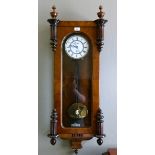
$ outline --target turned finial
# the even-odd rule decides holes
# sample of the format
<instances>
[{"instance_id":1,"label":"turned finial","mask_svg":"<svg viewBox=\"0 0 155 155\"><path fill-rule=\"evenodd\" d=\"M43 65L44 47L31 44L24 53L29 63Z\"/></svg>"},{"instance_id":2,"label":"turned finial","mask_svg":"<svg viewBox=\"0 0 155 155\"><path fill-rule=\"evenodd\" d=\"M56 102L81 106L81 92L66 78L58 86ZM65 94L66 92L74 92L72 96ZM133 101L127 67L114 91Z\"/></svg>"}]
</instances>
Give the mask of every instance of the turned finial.
<instances>
[{"instance_id":1,"label":"turned finial","mask_svg":"<svg viewBox=\"0 0 155 155\"><path fill-rule=\"evenodd\" d=\"M56 8L54 4L52 7L52 10L53 8L52 12L50 12L52 19L56 19L56 18L58 14L56 11Z\"/></svg>"},{"instance_id":2,"label":"turned finial","mask_svg":"<svg viewBox=\"0 0 155 155\"><path fill-rule=\"evenodd\" d=\"M103 10L103 6L101 5L100 4L99 9L100 10L97 14L100 19L102 19L104 17L105 13L106 12L101 11Z\"/></svg>"},{"instance_id":3,"label":"turned finial","mask_svg":"<svg viewBox=\"0 0 155 155\"><path fill-rule=\"evenodd\" d=\"M76 155L78 154L78 149L75 149L74 152Z\"/></svg>"}]
</instances>

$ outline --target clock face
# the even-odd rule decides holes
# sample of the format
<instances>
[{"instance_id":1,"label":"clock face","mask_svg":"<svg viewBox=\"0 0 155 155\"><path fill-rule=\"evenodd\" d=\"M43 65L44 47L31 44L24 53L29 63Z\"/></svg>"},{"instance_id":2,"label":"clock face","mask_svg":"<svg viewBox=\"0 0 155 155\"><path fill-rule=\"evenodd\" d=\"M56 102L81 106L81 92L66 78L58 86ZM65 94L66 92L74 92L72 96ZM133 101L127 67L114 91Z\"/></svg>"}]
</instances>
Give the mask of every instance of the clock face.
<instances>
[{"instance_id":1,"label":"clock face","mask_svg":"<svg viewBox=\"0 0 155 155\"><path fill-rule=\"evenodd\" d=\"M65 51L67 54L69 56L74 59L80 59L87 55L89 48L89 44L87 40L87 39L80 35L73 35L68 38L67 39L65 43Z\"/></svg>"}]
</instances>

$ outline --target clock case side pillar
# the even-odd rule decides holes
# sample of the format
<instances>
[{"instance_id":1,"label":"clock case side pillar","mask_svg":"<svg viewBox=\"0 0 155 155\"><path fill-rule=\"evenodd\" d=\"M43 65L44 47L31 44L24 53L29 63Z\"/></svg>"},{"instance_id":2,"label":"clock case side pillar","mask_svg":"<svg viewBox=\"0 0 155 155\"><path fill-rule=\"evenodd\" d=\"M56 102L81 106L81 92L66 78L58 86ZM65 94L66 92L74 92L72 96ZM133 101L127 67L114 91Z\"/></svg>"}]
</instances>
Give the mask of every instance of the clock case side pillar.
<instances>
[{"instance_id":1,"label":"clock case side pillar","mask_svg":"<svg viewBox=\"0 0 155 155\"><path fill-rule=\"evenodd\" d=\"M102 8L104 7L100 6L99 7L100 10L97 14L99 18L100 19L95 20L95 22L97 26L97 35L96 42L99 52L101 52L103 48L104 42L104 26L105 24L108 20L103 19L103 18L105 14L102 10L104 9Z\"/></svg>"},{"instance_id":2,"label":"clock case side pillar","mask_svg":"<svg viewBox=\"0 0 155 155\"><path fill-rule=\"evenodd\" d=\"M56 7L54 6L52 7L53 11L51 12L50 12L52 19L50 19L46 20L50 23L50 29L51 33L50 38L51 42L50 44L53 52L57 51L56 50L57 44L57 26L60 21L61 20L56 19L56 18L58 14L55 10L56 10ZM56 139L59 135L57 133L57 127L58 119L57 121L58 115L57 110L54 108L51 113L50 128L50 134L48 134L48 137L51 138L51 141L50 141L52 145L55 145L56 143ZM55 65L55 62L54 63ZM55 73L55 70L54 71Z\"/></svg>"},{"instance_id":3,"label":"clock case side pillar","mask_svg":"<svg viewBox=\"0 0 155 155\"><path fill-rule=\"evenodd\" d=\"M97 25L97 35L96 42L99 52L101 52L103 48L104 42L104 24L108 21L103 19L102 19L99 19L95 20L95 21Z\"/></svg>"},{"instance_id":4,"label":"clock case side pillar","mask_svg":"<svg viewBox=\"0 0 155 155\"><path fill-rule=\"evenodd\" d=\"M51 114L50 129L50 134L48 134L48 137L51 138L51 141L50 141L52 145L55 145L56 143L56 138L58 137L57 130L57 121L58 123L57 119L58 115L56 111L56 109L53 109L52 113Z\"/></svg>"},{"instance_id":5,"label":"clock case side pillar","mask_svg":"<svg viewBox=\"0 0 155 155\"><path fill-rule=\"evenodd\" d=\"M59 19L56 19L58 15L57 11L56 13L56 8L54 5L52 8L52 12L50 12L50 14L52 18L53 19L50 19L46 20L50 23L51 31L51 38L50 36L51 43L51 47L53 51L56 51L57 43L57 26L60 21Z\"/></svg>"},{"instance_id":6,"label":"clock case side pillar","mask_svg":"<svg viewBox=\"0 0 155 155\"><path fill-rule=\"evenodd\" d=\"M103 125L104 121L103 118L104 118L102 110L99 108L99 110L98 110L96 118L97 118L96 127L97 131L96 129L96 137L98 138L97 141L98 145L102 145L103 141L103 139L105 136L105 134L103 132Z\"/></svg>"},{"instance_id":7,"label":"clock case side pillar","mask_svg":"<svg viewBox=\"0 0 155 155\"><path fill-rule=\"evenodd\" d=\"M96 28L96 44L99 52L101 52L103 50L104 40L104 26L107 21L108 23L108 20L103 19L103 18L105 14L102 10L103 10L103 7L101 6L99 6L99 10L100 10L97 14L99 18L100 19L95 20L94 22L95 22L97 27ZM98 145L102 145L103 141L103 139L106 135L103 132L103 125L104 121L103 118L104 118L102 110L99 108L97 112L96 119L96 136Z\"/></svg>"},{"instance_id":8,"label":"clock case side pillar","mask_svg":"<svg viewBox=\"0 0 155 155\"><path fill-rule=\"evenodd\" d=\"M50 36L51 43L50 44L53 52L54 51L55 52L56 51L57 43L57 26L60 21L61 20L55 19L48 19L49 24L50 23L51 37Z\"/></svg>"}]
</instances>

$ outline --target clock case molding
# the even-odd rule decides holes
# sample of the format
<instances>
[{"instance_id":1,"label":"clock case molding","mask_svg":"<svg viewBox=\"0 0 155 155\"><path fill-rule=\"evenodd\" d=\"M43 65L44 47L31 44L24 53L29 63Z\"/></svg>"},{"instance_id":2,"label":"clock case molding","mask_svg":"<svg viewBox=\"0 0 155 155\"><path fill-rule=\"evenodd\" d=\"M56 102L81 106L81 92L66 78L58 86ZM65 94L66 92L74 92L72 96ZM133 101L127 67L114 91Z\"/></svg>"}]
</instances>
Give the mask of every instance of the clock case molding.
<instances>
[{"instance_id":1,"label":"clock case molding","mask_svg":"<svg viewBox=\"0 0 155 155\"><path fill-rule=\"evenodd\" d=\"M82 148L81 142L84 140L88 140L96 136L98 145L102 145L105 135L103 132L103 126L104 118L102 110L99 107L99 55L103 48L104 42L104 26L107 21L103 18L105 13L102 10L102 6L98 6L100 11L97 14L99 18L94 21L60 21L57 17L58 13L56 12L56 8L54 5L52 8L52 12L50 13L52 18L47 20L50 24L51 36L50 34L51 46L52 50L54 53L54 108L51 114L50 128L50 132L47 136L51 138L51 144L54 145L56 144L57 137L60 137L61 139L70 140L72 149L74 149L76 154L78 153L78 149ZM74 128L72 127L68 128L63 128L62 123L61 92L61 72L62 68L61 63L61 54L62 48L61 44L65 36L66 36L72 33L83 33L87 35L91 41L92 47L92 95L91 122L91 127L81 128ZM75 32L74 30L75 27L79 27L81 31Z\"/></svg>"}]
</instances>

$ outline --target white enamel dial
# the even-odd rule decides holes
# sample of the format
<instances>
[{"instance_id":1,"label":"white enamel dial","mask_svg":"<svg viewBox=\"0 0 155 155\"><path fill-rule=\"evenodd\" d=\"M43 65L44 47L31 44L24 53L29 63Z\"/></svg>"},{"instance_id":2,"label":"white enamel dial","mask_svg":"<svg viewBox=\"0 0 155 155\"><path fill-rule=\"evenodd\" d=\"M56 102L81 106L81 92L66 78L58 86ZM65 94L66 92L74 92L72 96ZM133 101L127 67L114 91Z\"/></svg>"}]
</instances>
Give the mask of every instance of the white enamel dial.
<instances>
[{"instance_id":1,"label":"white enamel dial","mask_svg":"<svg viewBox=\"0 0 155 155\"><path fill-rule=\"evenodd\" d=\"M71 36L66 40L65 45L65 50L68 56L69 56L74 59L79 59L84 57L88 52L89 48L89 44L88 42L83 36L79 35L73 35Z\"/></svg>"}]
</instances>

